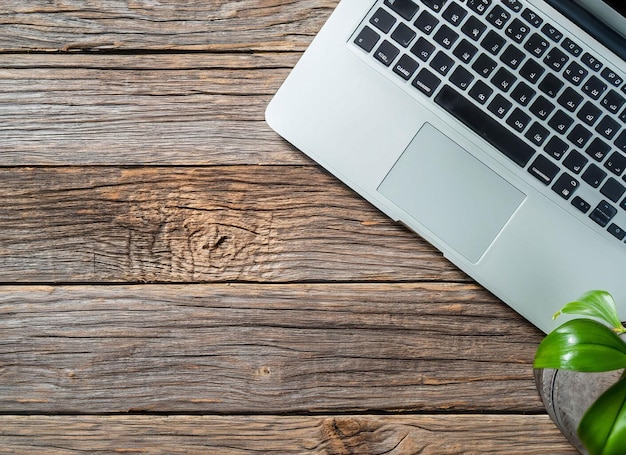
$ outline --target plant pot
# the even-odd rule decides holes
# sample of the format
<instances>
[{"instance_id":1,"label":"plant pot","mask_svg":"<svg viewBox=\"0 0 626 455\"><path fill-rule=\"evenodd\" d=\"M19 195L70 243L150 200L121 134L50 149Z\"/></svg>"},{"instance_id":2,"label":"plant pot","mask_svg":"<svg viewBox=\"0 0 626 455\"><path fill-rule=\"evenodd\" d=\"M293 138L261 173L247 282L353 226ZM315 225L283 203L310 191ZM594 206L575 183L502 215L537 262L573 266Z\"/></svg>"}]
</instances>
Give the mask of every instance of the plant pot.
<instances>
[{"instance_id":1,"label":"plant pot","mask_svg":"<svg viewBox=\"0 0 626 455\"><path fill-rule=\"evenodd\" d=\"M535 382L548 413L553 421L574 447L583 454L587 454L576 433L579 423L586 411L601 394L618 381L621 375L621 370L602 373L584 373L564 370L538 369L535 372Z\"/></svg>"}]
</instances>

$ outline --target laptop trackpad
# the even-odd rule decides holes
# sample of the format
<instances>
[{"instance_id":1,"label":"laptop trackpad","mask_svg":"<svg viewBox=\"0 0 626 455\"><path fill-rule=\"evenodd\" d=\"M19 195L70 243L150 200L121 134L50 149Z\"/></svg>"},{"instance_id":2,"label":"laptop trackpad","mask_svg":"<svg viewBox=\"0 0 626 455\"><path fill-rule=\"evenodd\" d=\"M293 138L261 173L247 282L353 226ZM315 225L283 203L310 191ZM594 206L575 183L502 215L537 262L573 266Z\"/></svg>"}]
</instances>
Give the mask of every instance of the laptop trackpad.
<instances>
[{"instance_id":1,"label":"laptop trackpad","mask_svg":"<svg viewBox=\"0 0 626 455\"><path fill-rule=\"evenodd\" d=\"M378 191L401 208L413 218L470 261L476 263L524 199L525 195L510 184L485 165L427 122L417 134L379 186ZM411 227L412 220L401 220Z\"/></svg>"}]
</instances>

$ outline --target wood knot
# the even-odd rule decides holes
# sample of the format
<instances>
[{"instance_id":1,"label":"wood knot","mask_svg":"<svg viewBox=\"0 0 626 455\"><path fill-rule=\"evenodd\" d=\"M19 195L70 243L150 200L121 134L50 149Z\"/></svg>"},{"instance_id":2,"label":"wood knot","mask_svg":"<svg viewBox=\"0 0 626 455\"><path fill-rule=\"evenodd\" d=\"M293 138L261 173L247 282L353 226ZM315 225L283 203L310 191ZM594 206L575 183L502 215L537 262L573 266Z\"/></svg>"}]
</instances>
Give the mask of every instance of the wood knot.
<instances>
[{"instance_id":1,"label":"wood knot","mask_svg":"<svg viewBox=\"0 0 626 455\"><path fill-rule=\"evenodd\" d=\"M72 379L76 379L76 371L72 369L66 369L65 372L68 378Z\"/></svg>"},{"instance_id":2,"label":"wood knot","mask_svg":"<svg viewBox=\"0 0 626 455\"><path fill-rule=\"evenodd\" d=\"M372 453L369 449L368 442L362 432L363 430L359 421L353 418L333 418L325 419L322 425L322 436L326 442L328 453L335 455L346 455L358 453Z\"/></svg>"},{"instance_id":3,"label":"wood knot","mask_svg":"<svg viewBox=\"0 0 626 455\"><path fill-rule=\"evenodd\" d=\"M271 375L271 370L269 366L262 366L256 370L255 375L258 377L267 377Z\"/></svg>"},{"instance_id":4,"label":"wood knot","mask_svg":"<svg viewBox=\"0 0 626 455\"><path fill-rule=\"evenodd\" d=\"M352 418L334 418L333 421L333 427L337 435L343 438L348 437L352 437L358 434L361 430L361 426L357 420Z\"/></svg>"}]
</instances>

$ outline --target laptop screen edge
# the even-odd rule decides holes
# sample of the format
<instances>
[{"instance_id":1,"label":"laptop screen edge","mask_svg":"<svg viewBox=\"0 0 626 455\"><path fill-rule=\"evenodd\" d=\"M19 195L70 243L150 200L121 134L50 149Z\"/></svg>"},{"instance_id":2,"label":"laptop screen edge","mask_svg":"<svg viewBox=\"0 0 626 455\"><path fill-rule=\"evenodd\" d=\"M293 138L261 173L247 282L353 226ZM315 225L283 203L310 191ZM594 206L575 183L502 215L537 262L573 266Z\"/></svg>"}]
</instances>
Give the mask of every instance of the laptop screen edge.
<instances>
[{"instance_id":1,"label":"laptop screen edge","mask_svg":"<svg viewBox=\"0 0 626 455\"><path fill-rule=\"evenodd\" d=\"M602 44L613 52L624 61L626 61L626 20L620 11L599 0L544 0L550 5L595 38Z\"/></svg>"}]
</instances>

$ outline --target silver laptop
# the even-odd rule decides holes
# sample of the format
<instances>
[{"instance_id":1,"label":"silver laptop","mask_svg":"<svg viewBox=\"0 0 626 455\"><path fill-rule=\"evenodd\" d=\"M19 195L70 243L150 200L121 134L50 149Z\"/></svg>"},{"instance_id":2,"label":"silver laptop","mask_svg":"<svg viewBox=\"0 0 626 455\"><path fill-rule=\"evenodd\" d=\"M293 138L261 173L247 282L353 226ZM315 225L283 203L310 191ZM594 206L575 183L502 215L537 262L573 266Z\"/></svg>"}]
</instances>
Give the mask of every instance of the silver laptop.
<instances>
[{"instance_id":1,"label":"silver laptop","mask_svg":"<svg viewBox=\"0 0 626 455\"><path fill-rule=\"evenodd\" d=\"M389 216L409 227L442 251L447 258L539 328L547 332L563 321L552 321L554 312L589 289L606 289L616 297L622 317L626 317L626 67L626 5L618 0L342 0L266 109L266 121L277 132Z\"/></svg>"}]
</instances>

